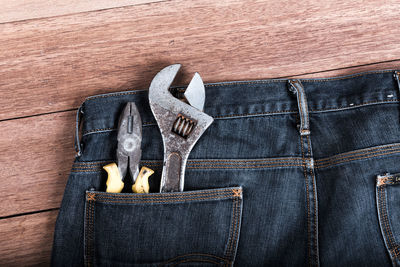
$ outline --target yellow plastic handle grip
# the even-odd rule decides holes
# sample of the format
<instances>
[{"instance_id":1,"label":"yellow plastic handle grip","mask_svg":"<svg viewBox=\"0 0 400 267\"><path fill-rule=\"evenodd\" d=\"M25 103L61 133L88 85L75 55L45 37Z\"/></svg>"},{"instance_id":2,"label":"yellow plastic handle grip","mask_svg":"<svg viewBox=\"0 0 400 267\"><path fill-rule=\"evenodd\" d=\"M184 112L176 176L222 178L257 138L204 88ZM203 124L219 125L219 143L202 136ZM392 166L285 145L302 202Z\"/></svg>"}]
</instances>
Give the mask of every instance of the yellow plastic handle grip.
<instances>
[{"instance_id":1,"label":"yellow plastic handle grip","mask_svg":"<svg viewBox=\"0 0 400 267\"><path fill-rule=\"evenodd\" d=\"M155 172L149 168L145 167L142 167L136 179L136 181L134 185L132 187L132 191L135 193L149 193L149 184L148 180L150 176Z\"/></svg>"},{"instance_id":2,"label":"yellow plastic handle grip","mask_svg":"<svg viewBox=\"0 0 400 267\"><path fill-rule=\"evenodd\" d=\"M124 184L121 179L119 171L116 163L111 163L105 166L102 168L106 170L108 174L108 178L106 183L107 187L106 192L115 193L120 193L122 190L124 186Z\"/></svg>"}]
</instances>

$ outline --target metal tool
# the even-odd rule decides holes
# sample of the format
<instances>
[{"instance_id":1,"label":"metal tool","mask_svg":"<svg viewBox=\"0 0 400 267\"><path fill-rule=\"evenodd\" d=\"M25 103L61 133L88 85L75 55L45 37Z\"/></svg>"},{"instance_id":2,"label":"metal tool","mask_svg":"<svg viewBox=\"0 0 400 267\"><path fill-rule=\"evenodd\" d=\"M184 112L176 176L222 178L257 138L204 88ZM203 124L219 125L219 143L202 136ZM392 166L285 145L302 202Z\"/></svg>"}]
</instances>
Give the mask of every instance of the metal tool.
<instances>
[{"instance_id":1,"label":"metal tool","mask_svg":"<svg viewBox=\"0 0 400 267\"><path fill-rule=\"evenodd\" d=\"M148 178L153 172L150 168L143 167L139 174L139 164L141 156L142 127L142 123L140 115L136 106L133 102L128 102L120 116L118 127L118 134L117 138L118 142L117 153L117 159L118 165L114 163L109 164L103 167L108 172L107 187L107 192L120 193L124 186L124 180L129 168L129 172L133 183L132 190L139 192L149 192Z\"/></svg>"},{"instance_id":2,"label":"metal tool","mask_svg":"<svg viewBox=\"0 0 400 267\"><path fill-rule=\"evenodd\" d=\"M149 90L149 101L152 112L158 124L162 136L164 148L164 158L162 175L161 179L160 192L164 192L183 191L184 185L184 177L186 164L189 154L193 147L204 132L213 122L213 118L202 111L204 106L205 96L205 88L200 76L197 72L188 86L184 95L189 104L173 96L169 90L169 88L173 81L181 66L180 64L174 64L163 69L155 76L151 83Z\"/></svg>"}]
</instances>

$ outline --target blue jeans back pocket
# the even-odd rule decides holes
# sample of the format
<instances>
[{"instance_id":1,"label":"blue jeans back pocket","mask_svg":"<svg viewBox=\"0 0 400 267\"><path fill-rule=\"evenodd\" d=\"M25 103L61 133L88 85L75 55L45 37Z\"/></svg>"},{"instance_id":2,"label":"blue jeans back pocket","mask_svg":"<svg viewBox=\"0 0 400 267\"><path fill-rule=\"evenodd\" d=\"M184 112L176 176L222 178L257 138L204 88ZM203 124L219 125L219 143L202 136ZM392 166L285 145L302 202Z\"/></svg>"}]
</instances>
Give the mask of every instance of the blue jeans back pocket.
<instances>
[{"instance_id":1,"label":"blue jeans back pocket","mask_svg":"<svg viewBox=\"0 0 400 267\"><path fill-rule=\"evenodd\" d=\"M193 191L166 193L136 194L119 194L91 191L86 191L85 224L85 266L92 266L232 266L235 258L239 236L242 213L242 187L231 187L227 188Z\"/></svg>"},{"instance_id":2,"label":"blue jeans back pocket","mask_svg":"<svg viewBox=\"0 0 400 267\"><path fill-rule=\"evenodd\" d=\"M381 230L386 247L392 261L393 266L400 266L400 248L399 244L400 238L400 174L391 174L377 175L376 192L376 198L379 221Z\"/></svg>"}]
</instances>

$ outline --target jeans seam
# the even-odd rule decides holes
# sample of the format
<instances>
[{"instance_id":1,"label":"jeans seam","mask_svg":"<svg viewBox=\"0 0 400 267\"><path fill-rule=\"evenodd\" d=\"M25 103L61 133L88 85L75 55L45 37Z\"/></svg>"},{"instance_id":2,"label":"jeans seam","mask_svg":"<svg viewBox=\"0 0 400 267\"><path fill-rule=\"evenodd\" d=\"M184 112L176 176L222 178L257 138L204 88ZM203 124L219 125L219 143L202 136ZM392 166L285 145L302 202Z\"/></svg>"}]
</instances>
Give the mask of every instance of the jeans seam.
<instances>
[{"instance_id":1,"label":"jeans seam","mask_svg":"<svg viewBox=\"0 0 400 267\"><path fill-rule=\"evenodd\" d=\"M170 196L166 197L162 196L153 196L145 197L140 196L136 197L124 196L106 196L98 195L97 200L109 200L107 199L116 200L121 200L134 201L139 200L137 201L158 200L156 201L163 200L167 201L172 200L181 200L190 199L198 197L216 197L214 198L221 197L232 197L232 194L229 192L218 192L220 193L199 194L191 194L188 196Z\"/></svg>"},{"instance_id":2,"label":"jeans seam","mask_svg":"<svg viewBox=\"0 0 400 267\"><path fill-rule=\"evenodd\" d=\"M160 204L167 203L185 202L189 201L202 200L217 200L221 199L228 198L228 199L233 197L233 199L238 198L235 193L227 192L225 193L204 194L200 194L197 196L192 194L192 195L186 197L178 196L172 198L166 199L162 196L158 197L154 196L147 197L143 199L139 198L131 198L119 196L112 197L97 195L96 201L100 201L104 203L135 203L139 204L144 203L153 203L155 202Z\"/></svg>"},{"instance_id":3,"label":"jeans seam","mask_svg":"<svg viewBox=\"0 0 400 267\"><path fill-rule=\"evenodd\" d=\"M240 229L241 213L241 207L242 199L238 197L237 199L236 197L236 207L235 205L237 216L236 221L236 225L235 232L234 241L232 244L232 259L231 261L233 265L234 260L234 256L236 252L238 244L239 233Z\"/></svg>"},{"instance_id":4,"label":"jeans seam","mask_svg":"<svg viewBox=\"0 0 400 267\"><path fill-rule=\"evenodd\" d=\"M231 220L228 237L226 251L224 255L225 258L230 259L231 259L230 251L231 241L232 243L232 238L234 234L234 226L236 218L235 201L235 199L232 199L232 211Z\"/></svg>"},{"instance_id":5,"label":"jeans seam","mask_svg":"<svg viewBox=\"0 0 400 267\"><path fill-rule=\"evenodd\" d=\"M311 266L311 253L310 234L311 236L310 227L310 215L309 196L308 180L306 166L306 162L304 154L303 139L303 135L300 135L301 150L303 161L303 168L306 186L306 196L307 216L307 247L309 264L307 265Z\"/></svg>"},{"instance_id":6,"label":"jeans seam","mask_svg":"<svg viewBox=\"0 0 400 267\"><path fill-rule=\"evenodd\" d=\"M369 154L363 152L368 152L374 150L379 150L386 151L393 148L394 147L400 147L400 143L395 143L397 144L392 144L374 147L357 150L343 153L329 157L316 160L317 164L319 161L319 163L325 161L331 161L337 159L347 158L346 156L350 155L351 154L360 154L358 155Z\"/></svg>"},{"instance_id":7,"label":"jeans seam","mask_svg":"<svg viewBox=\"0 0 400 267\"><path fill-rule=\"evenodd\" d=\"M305 165L303 164L261 164L257 165L250 165L246 166L238 165L215 165L191 166L187 166L187 169L260 169L264 168L283 167L302 167ZM102 166L95 166L91 167L74 167L71 169L71 173L90 172L101 172L102 170ZM160 168L163 166L160 164L158 165L148 165L148 167L155 168Z\"/></svg>"},{"instance_id":8,"label":"jeans seam","mask_svg":"<svg viewBox=\"0 0 400 267\"><path fill-rule=\"evenodd\" d=\"M350 109L357 108L370 105L371 104L383 104L388 103L399 102L399 100L397 99L391 99L389 100L384 100L370 101L364 102L360 104L351 106L343 106L335 108L319 109L310 109L310 113L331 112L332 112L340 110L345 110Z\"/></svg>"},{"instance_id":9,"label":"jeans seam","mask_svg":"<svg viewBox=\"0 0 400 267\"><path fill-rule=\"evenodd\" d=\"M313 171L313 167L309 168L312 179L313 198L314 206L314 235L315 253L315 259L317 263L318 261L318 245L317 247L318 242L317 223L318 220L317 215L318 210L317 207L317 200L315 186L316 186L315 183L316 179ZM310 137L311 136L307 135L308 143L309 147L311 147L311 142Z\"/></svg>"},{"instance_id":10,"label":"jeans seam","mask_svg":"<svg viewBox=\"0 0 400 267\"><path fill-rule=\"evenodd\" d=\"M385 190L384 186L381 186L380 190L381 190L380 198L382 199L381 204L382 202L382 206L381 210L383 214L384 226L387 233L390 245L391 248L389 250L393 251L393 255L395 259L397 259L399 251L398 250L396 242L395 242L393 234L391 230L388 218L388 214L387 207Z\"/></svg>"},{"instance_id":11,"label":"jeans seam","mask_svg":"<svg viewBox=\"0 0 400 267\"><path fill-rule=\"evenodd\" d=\"M367 151L360 152L356 154L349 155L337 157L325 160L319 160L317 161L319 165L326 165L332 163L339 162L343 160L348 159L350 160L354 158L362 157L368 155L380 154L380 153L393 151L400 150L400 148L396 147L391 147L389 148L383 149L379 149Z\"/></svg>"},{"instance_id":12,"label":"jeans seam","mask_svg":"<svg viewBox=\"0 0 400 267\"><path fill-rule=\"evenodd\" d=\"M237 243L239 222L240 220L240 213L239 206L240 198L234 198L233 201L234 219L233 231L229 241L228 244L227 256L228 256L231 262L235 261L234 260L234 255L235 247Z\"/></svg>"},{"instance_id":13,"label":"jeans seam","mask_svg":"<svg viewBox=\"0 0 400 267\"><path fill-rule=\"evenodd\" d=\"M197 159L189 160L189 163L193 165L194 164L199 165L203 163L201 162L210 162L220 163L228 162L226 163L236 162L231 164L238 164L253 162L273 162L278 161L276 162L294 161L298 162L302 160L302 158L300 157L286 157L284 158L276 158L254 159ZM75 161L74 166L81 165L95 165L106 164L110 162L112 162L112 160L108 160L110 161L87 162L76 162ZM162 160L156 161L150 161L142 160L141 163L150 164L157 164L161 165L162 164Z\"/></svg>"},{"instance_id":14,"label":"jeans seam","mask_svg":"<svg viewBox=\"0 0 400 267\"><path fill-rule=\"evenodd\" d=\"M265 164L264 165L254 166L203 166L195 167L187 166L186 169L260 169L264 168L283 167L304 167L304 165L302 164L277 164L273 165ZM86 169L79 169L75 168L70 171L76 173L83 172L99 172L103 170L99 167L98 168ZM158 166L159 167L161 167L161 165ZM153 166L153 167L157 167L157 166Z\"/></svg>"},{"instance_id":15,"label":"jeans seam","mask_svg":"<svg viewBox=\"0 0 400 267\"><path fill-rule=\"evenodd\" d=\"M89 193L88 192L86 201L87 205L86 219L87 219L87 230L85 234L86 244L86 256L85 265L89 267L93 265L93 256L94 258L93 252L94 246L93 241L94 235L93 231L94 225L94 210L95 194L93 193Z\"/></svg>"},{"instance_id":16,"label":"jeans seam","mask_svg":"<svg viewBox=\"0 0 400 267\"><path fill-rule=\"evenodd\" d=\"M331 164L320 164L323 166L318 166L317 164L316 168L324 168L336 165L343 163L357 160L362 159L372 158L375 157L392 154L399 153L400 151L400 150L394 150L396 151L391 151L386 153L372 154L373 153L369 154L371 156L364 156L341 161L335 162ZM382 152L384 152L383 150Z\"/></svg>"},{"instance_id":17,"label":"jeans seam","mask_svg":"<svg viewBox=\"0 0 400 267\"><path fill-rule=\"evenodd\" d=\"M223 188L221 189L214 189L199 191L190 191L180 192L184 194L170 193L159 193L158 195L154 195L142 194L138 196L137 194L121 195L120 194L110 195L110 193L100 192L94 193L98 196L96 197L105 198L133 198L137 199L146 198L144 199L151 198L179 198L192 197L193 195L197 195L201 196L205 195L224 194L232 194L233 197L235 197L238 191L235 190L239 190L239 194L241 192L239 189L233 188Z\"/></svg>"}]
</instances>

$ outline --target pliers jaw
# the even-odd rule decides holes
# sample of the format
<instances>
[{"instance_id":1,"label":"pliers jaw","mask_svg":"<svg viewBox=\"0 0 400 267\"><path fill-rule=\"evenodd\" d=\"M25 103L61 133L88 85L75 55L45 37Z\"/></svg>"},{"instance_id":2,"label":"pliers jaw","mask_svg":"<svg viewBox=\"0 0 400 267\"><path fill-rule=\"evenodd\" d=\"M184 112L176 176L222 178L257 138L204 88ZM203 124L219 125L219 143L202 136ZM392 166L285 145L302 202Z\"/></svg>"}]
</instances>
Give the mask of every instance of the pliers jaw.
<instances>
[{"instance_id":1,"label":"pliers jaw","mask_svg":"<svg viewBox=\"0 0 400 267\"><path fill-rule=\"evenodd\" d=\"M117 155L118 168L121 176L122 182L126 176L128 168L131 176L132 182L134 183L139 173L139 164L141 156L142 127L142 123L140 115L138 110L136 106L133 102L128 102L123 111L120 117L118 128L118 134L117 138L118 142Z\"/></svg>"}]
</instances>

